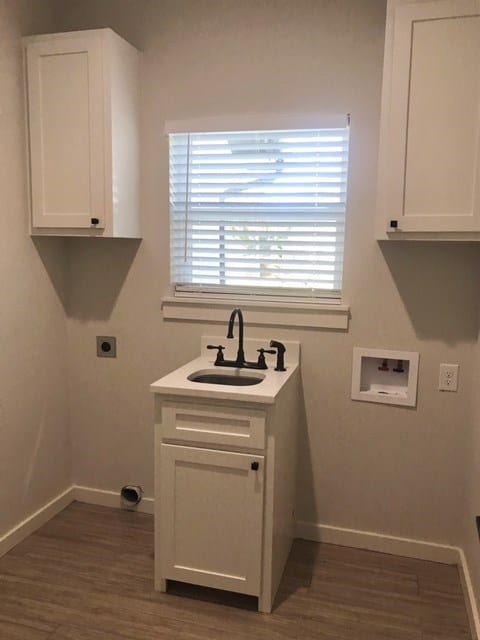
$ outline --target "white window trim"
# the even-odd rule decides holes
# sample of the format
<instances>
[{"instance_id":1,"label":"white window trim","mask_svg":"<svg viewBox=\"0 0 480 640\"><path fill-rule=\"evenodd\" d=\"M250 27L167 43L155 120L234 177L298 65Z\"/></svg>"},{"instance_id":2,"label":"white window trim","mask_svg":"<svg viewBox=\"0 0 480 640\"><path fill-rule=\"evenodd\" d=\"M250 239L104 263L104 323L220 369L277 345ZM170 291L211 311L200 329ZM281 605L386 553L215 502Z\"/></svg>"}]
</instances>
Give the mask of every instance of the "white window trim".
<instances>
[{"instance_id":1,"label":"white window trim","mask_svg":"<svg viewBox=\"0 0 480 640\"><path fill-rule=\"evenodd\" d=\"M348 330L350 311L349 306L341 303L314 303L274 302L267 300L250 300L233 297L192 297L175 295L162 298L163 316L165 320L215 323L226 324L231 312L234 307L241 307L246 316L246 321L249 325L266 326L278 326L296 329L300 328Z\"/></svg>"}]
</instances>

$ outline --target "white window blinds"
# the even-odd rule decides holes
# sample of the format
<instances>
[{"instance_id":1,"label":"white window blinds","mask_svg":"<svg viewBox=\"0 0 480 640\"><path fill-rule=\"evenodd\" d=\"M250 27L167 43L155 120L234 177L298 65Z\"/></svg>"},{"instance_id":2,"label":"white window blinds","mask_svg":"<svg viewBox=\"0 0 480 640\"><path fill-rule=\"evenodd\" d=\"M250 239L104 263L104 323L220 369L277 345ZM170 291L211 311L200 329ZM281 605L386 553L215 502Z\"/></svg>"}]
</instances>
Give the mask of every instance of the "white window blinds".
<instances>
[{"instance_id":1,"label":"white window blinds","mask_svg":"<svg viewBox=\"0 0 480 640\"><path fill-rule=\"evenodd\" d=\"M228 292L296 296L339 297L341 291L348 154L348 127L343 128L205 133L177 133L169 135L170 159L171 265L172 280L178 291Z\"/></svg>"}]
</instances>

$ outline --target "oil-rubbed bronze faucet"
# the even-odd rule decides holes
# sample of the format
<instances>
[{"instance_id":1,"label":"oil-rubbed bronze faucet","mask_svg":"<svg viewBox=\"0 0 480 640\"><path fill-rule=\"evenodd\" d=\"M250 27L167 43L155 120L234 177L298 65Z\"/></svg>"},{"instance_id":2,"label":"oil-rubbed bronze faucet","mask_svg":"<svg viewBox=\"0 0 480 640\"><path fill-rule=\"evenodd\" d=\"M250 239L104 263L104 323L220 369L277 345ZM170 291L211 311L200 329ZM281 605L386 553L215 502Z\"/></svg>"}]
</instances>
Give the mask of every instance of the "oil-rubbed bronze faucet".
<instances>
[{"instance_id":1,"label":"oil-rubbed bronze faucet","mask_svg":"<svg viewBox=\"0 0 480 640\"><path fill-rule=\"evenodd\" d=\"M242 312L240 308L234 308L230 316L228 326L227 339L234 339L233 330L234 324L236 316L238 317L239 331L239 340L236 360L235 362L235 366L240 368L246 365L244 350L244 323L243 316Z\"/></svg>"},{"instance_id":2,"label":"oil-rubbed bronze faucet","mask_svg":"<svg viewBox=\"0 0 480 640\"><path fill-rule=\"evenodd\" d=\"M208 345L206 349L217 349L217 356L214 365L218 366L253 369L268 369L264 354L277 354L276 371L286 371L284 363L285 346L280 342L272 340L269 346L277 350L261 348L257 350L259 354L257 362L249 362L245 359L244 346L244 321L242 312L240 308L234 308L230 316L228 324L227 339L234 339L234 333L233 333L235 321L238 317L238 328L239 339L236 360L228 360L224 359L223 350L226 348L222 345Z\"/></svg>"}]
</instances>

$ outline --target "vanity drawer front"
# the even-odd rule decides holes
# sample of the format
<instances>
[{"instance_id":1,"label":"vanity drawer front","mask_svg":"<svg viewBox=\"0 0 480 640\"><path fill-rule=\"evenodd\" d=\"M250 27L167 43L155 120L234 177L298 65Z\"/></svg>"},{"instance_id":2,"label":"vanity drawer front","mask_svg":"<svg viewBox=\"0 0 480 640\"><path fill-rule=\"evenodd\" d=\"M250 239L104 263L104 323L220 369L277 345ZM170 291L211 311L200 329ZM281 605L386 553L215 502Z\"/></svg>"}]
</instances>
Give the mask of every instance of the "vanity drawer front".
<instances>
[{"instance_id":1,"label":"vanity drawer front","mask_svg":"<svg viewBox=\"0 0 480 640\"><path fill-rule=\"evenodd\" d=\"M232 445L237 447L261 449L265 448L265 411L246 408L233 408L214 405L209 406L192 403L177 403L165 402L162 407L162 437L191 442L224 445Z\"/></svg>"}]
</instances>

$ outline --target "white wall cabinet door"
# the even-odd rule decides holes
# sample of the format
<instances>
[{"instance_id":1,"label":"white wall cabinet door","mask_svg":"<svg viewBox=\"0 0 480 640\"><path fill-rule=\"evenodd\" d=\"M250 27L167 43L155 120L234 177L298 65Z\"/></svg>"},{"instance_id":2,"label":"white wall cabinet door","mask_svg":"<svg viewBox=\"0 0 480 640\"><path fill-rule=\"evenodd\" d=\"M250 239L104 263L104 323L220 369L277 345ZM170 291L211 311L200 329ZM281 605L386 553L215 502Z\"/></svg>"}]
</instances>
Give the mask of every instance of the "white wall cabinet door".
<instances>
[{"instance_id":1,"label":"white wall cabinet door","mask_svg":"<svg viewBox=\"0 0 480 640\"><path fill-rule=\"evenodd\" d=\"M32 221L34 227L77 228L103 227L105 222L104 111L104 90L102 66L102 41L98 31L74 37L42 40L28 44L26 52L30 146ZM96 225L92 225L92 218L100 220Z\"/></svg>"},{"instance_id":2,"label":"white wall cabinet door","mask_svg":"<svg viewBox=\"0 0 480 640\"><path fill-rule=\"evenodd\" d=\"M157 547L160 553L160 570L163 579L171 579L258 596L260 594L264 476L264 456L164 444L160 445L160 473L158 479L157 494L160 498L160 542Z\"/></svg>"},{"instance_id":3,"label":"white wall cabinet door","mask_svg":"<svg viewBox=\"0 0 480 640\"><path fill-rule=\"evenodd\" d=\"M404 3L400 0L391 0L389 4L389 21L387 32L379 171L379 214L382 219L383 233L401 233L451 234L480 231L480 4L475 0L438 0L431 2Z\"/></svg>"},{"instance_id":4,"label":"white wall cabinet door","mask_svg":"<svg viewBox=\"0 0 480 640\"><path fill-rule=\"evenodd\" d=\"M23 38L25 60L30 172L31 235L83 236L139 238L139 182L139 86L140 54L134 47L110 29L92 30L30 36Z\"/></svg>"}]
</instances>

